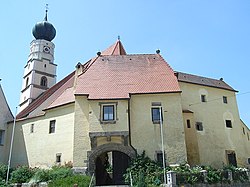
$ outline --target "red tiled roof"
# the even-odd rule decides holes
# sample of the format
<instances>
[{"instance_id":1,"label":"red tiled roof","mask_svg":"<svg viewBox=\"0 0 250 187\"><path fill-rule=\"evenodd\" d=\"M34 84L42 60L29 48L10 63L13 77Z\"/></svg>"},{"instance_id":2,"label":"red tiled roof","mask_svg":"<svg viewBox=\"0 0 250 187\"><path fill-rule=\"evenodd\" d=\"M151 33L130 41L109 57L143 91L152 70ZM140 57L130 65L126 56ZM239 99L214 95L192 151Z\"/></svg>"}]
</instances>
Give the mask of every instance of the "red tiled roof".
<instances>
[{"instance_id":1,"label":"red tiled roof","mask_svg":"<svg viewBox=\"0 0 250 187\"><path fill-rule=\"evenodd\" d=\"M204 77L198 76L180 72L177 72L175 73L178 79L178 81L183 82L194 84L206 86L218 88L238 92L235 90L221 79L220 80Z\"/></svg>"},{"instance_id":2,"label":"red tiled roof","mask_svg":"<svg viewBox=\"0 0 250 187\"><path fill-rule=\"evenodd\" d=\"M74 102L75 101L74 92L74 87L69 88L65 89L63 93L54 100L46 109L48 109L55 108L55 107L63 105Z\"/></svg>"},{"instance_id":3,"label":"red tiled roof","mask_svg":"<svg viewBox=\"0 0 250 187\"><path fill-rule=\"evenodd\" d=\"M127 54L120 40L118 40L118 41L105 50L100 54L104 55L125 55Z\"/></svg>"},{"instance_id":4,"label":"red tiled roof","mask_svg":"<svg viewBox=\"0 0 250 187\"><path fill-rule=\"evenodd\" d=\"M42 111L46 108L55 100L68 88L72 87L74 82L74 78L75 72L73 72L67 76L59 82L52 87L46 91L39 97L35 100L23 110L16 116L17 119L33 117L45 113Z\"/></svg>"},{"instance_id":5,"label":"red tiled roof","mask_svg":"<svg viewBox=\"0 0 250 187\"><path fill-rule=\"evenodd\" d=\"M176 92L180 92L179 84L175 75L172 69L162 57L158 54L144 54L142 55L131 55L101 56L96 59L94 63L90 66L86 72L80 75L77 79L75 94L80 94L89 95L88 99L108 99L129 98L129 94L144 93L157 93Z\"/></svg>"}]
</instances>

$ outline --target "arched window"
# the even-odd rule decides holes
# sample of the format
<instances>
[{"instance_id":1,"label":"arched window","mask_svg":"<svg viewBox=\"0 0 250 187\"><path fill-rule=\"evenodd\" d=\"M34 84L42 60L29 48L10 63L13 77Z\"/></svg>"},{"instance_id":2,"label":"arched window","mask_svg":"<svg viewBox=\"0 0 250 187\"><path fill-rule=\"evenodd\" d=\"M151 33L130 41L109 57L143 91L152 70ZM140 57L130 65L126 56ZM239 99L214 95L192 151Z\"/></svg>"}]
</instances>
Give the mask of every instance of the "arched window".
<instances>
[{"instance_id":1,"label":"arched window","mask_svg":"<svg viewBox=\"0 0 250 187\"><path fill-rule=\"evenodd\" d=\"M40 86L48 87L47 86L47 79L44 75L42 78L41 76Z\"/></svg>"},{"instance_id":2,"label":"arched window","mask_svg":"<svg viewBox=\"0 0 250 187\"><path fill-rule=\"evenodd\" d=\"M29 77L27 77L26 82L26 86L24 87L27 87L29 83Z\"/></svg>"}]
</instances>

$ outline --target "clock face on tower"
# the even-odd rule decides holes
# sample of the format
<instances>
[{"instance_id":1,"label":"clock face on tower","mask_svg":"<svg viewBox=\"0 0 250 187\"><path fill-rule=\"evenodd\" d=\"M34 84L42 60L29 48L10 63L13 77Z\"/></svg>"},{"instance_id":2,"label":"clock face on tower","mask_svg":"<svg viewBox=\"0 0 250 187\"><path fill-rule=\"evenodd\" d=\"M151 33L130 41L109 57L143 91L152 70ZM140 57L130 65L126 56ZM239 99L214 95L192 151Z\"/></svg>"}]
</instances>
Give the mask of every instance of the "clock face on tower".
<instances>
[{"instance_id":1,"label":"clock face on tower","mask_svg":"<svg viewBox=\"0 0 250 187\"><path fill-rule=\"evenodd\" d=\"M50 53L50 47L46 46L43 47L43 52L48 53Z\"/></svg>"}]
</instances>

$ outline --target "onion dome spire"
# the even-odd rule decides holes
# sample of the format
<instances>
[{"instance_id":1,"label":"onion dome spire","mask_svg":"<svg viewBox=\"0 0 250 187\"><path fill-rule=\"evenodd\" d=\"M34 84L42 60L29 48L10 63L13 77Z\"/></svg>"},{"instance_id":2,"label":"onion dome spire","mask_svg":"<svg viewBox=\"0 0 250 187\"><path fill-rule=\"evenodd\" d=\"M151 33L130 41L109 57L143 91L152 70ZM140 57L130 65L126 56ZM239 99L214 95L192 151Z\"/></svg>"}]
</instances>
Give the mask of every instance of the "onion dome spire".
<instances>
[{"instance_id":1,"label":"onion dome spire","mask_svg":"<svg viewBox=\"0 0 250 187\"><path fill-rule=\"evenodd\" d=\"M37 39L43 39L48 41L52 41L55 37L56 35L56 30L52 24L48 22L48 9L46 5L46 8L45 17L43 21L41 22L36 23L32 30L33 36Z\"/></svg>"}]
</instances>

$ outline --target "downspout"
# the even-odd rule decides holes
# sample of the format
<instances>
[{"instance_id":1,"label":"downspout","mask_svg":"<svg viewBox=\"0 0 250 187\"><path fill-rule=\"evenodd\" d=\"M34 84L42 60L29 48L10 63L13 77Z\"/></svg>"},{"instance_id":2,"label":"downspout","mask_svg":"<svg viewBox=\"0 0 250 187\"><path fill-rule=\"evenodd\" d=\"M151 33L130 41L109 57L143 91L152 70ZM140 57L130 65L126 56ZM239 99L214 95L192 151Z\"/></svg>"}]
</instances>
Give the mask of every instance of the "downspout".
<instances>
[{"instance_id":1,"label":"downspout","mask_svg":"<svg viewBox=\"0 0 250 187\"><path fill-rule=\"evenodd\" d=\"M136 156L137 154L137 150L133 147L131 139L131 121L130 114L131 110L130 112L130 108L131 94L128 100L128 120L129 134L129 146L133 148L135 150Z\"/></svg>"}]
</instances>

